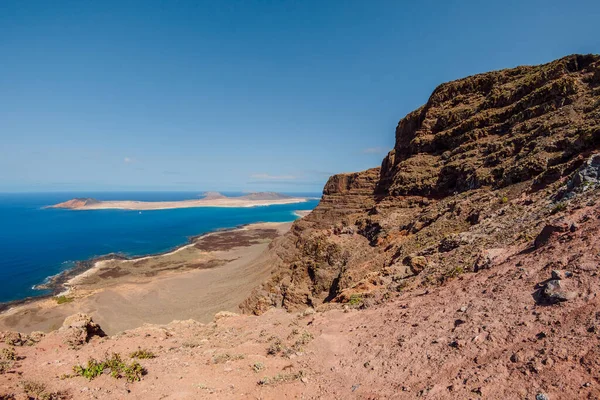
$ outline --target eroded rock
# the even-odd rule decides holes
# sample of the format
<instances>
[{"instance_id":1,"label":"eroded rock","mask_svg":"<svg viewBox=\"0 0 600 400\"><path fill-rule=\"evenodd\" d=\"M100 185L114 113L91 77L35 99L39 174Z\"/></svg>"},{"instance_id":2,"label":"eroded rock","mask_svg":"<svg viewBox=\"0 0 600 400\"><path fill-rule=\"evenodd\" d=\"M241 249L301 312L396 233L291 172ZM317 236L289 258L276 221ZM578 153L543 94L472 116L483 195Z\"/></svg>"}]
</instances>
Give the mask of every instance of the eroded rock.
<instances>
[{"instance_id":1,"label":"eroded rock","mask_svg":"<svg viewBox=\"0 0 600 400\"><path fill-rule=\"evenodd\" d=\"M535 238L534 245L536 249L542 247L550 242L551 238L557 234L563 233L568 231L570 224L566 221L562 220L558 220L544 226L544 227L538 236Z\"/></svg>"},{"instance_id":2,"label":"eroded rock","mask_svg":"<svg viewBox=\"0 0 600 400\"><path fill-rule=\"evenodd\" d=\"M89 315L80 313L69 316L65 320L62 326L59 330L59 334L63 336L65 342L75 347L80 346L89 341L94 336L104 337L106 334L102 330L99 325L95 323Z\"/></svg>"},{"instance_id":3,"label":"eroded rock","mask_svg":"<svg viewBox=\"0 0 600 400\"><path fill-rule=\"evenodd\" d=\"M545 303L554 304L574 299L576 296L575 292L565 290L562 285L560 280L556 279L552 279L547 282L544 286L541 292L541 298Z\"/></svg>"}]
</instances>

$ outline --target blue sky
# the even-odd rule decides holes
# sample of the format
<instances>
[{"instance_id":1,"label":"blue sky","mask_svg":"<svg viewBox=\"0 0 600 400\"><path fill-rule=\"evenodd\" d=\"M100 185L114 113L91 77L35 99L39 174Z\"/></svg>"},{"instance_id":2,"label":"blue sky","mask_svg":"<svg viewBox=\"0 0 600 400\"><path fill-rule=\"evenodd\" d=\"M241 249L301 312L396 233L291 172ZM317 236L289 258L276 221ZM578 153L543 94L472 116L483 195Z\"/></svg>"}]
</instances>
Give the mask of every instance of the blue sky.
<instances>
[{"instance_id":1,"label":"blue sky","mask_svg":"<svg viewBox=\"0 0 600 400\"><path fill-rule=\"evenodd\" d=\"M385 153L393 147L395 125L404 115L424 103L437 84L476 73L519 65L542 63L572 53L600 53L600 2L596 1L374 1L183 1L5 1L0 2L0 191L154 190L275 190L290 192L320 191L329 174L361 170L379 165Z\"/></svg>"}]
</instances>

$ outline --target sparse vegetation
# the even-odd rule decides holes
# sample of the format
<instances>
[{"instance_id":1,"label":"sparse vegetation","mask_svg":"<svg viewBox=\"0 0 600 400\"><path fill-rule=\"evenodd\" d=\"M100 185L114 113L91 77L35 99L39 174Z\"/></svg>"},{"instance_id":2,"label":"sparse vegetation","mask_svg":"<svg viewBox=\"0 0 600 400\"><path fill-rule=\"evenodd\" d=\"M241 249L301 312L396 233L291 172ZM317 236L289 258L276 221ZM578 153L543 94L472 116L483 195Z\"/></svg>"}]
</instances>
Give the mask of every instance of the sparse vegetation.
<instances>
[{"instance_id":1,"label":"sparse vegetation","mask_svg":"<svg viewBox=\"0 0 600 400\"><path fill-rule=\"evenodd\" d=\"M48 392L46 386L42 383L31 381L23 381L21 383L23 390L27 396L31 400L64 400L69 398L70 396L63 392Z\"/></svg>"},{"instance_id":2,"label":"sparse vegetation","mask_svg":"<svg viewBox=\"0 0 600 400\"><path fill-rule=\"evenodd\" d=\"M349 299L348 304L353 306L362 304L363 300L363 299L362 295L358 294L352 294Z\"/></svg>"},{"instance_id":3,"label":"sparse vegetation","mask_svg":"<svg viewBox=\"0 0 600 400\"><path fill-rule=\"evenodd\" d=\"M5 373L12 368L13 364L13 362L11 361L0 361L0 374L4 374Z\"/></svg>"},{"instance_id":4,"label":"sparse vegetation","mask_svg":"<svg viewBox=\"0 0 600 400\"><path fill-rule=\"evenodd\" d=\"M268 347L267 352L268 355L275 355L280 352L281 352L283 348L281 339L277 338L275 338L274 342Z\"/></svg>"},{"instance_id":5,"label":"sparse vegetation","mask_svg":"<svg viewBox=\"0 0 600 400\"><path fill-rule=\"evenodd\" d=\"M301 336L301 337L297 339L297 340L292 347L295 351L301 350L303 346L307 344L314 339L314 336L309 332L304 331Z\"/></svg>"},{"instance_id":6,"label":"sparse vegetation","mask_svg":"<svg viewBox=\"0 0 600 400\"><path fill-rule=\"evenodd\" d=\"M156 356L152 351L145 349L137 348L139 349L129 354L130 358L145 359L151 359L156 357Z\"/></svg>"},{"instance_id":7,"label":"sparse vegetation","mask_svg":"<svg viewBox=\"0 0 600 400\"><path fill-rule=\"evenodd\" d=\"M79 365L73 367L73 371L77 374L89 380L92 380L98 376L102 374L106 366L105 362L99 362L92 358L90 358L87 364L87 368Z\"/></svg>"},{"instance_id":8,"label":"sparse vegetation","mask_svg":"<svg viewBox=\"0 0 600 400\"><path fill-rule=\"evenodd\" d=\"M228 361L244 359L246 355L242 354L234 354L224 353L222 354L214 355L212 360L214 364L218 364L227 362Z\"/></svg>"},{"instance_id":9,"label":"sparse vegetation","mask_svg":"<svg viewBox=\"0 0 600 400\"><path fill-rule=\"evenodd\" d=\"M500 204L504 204L508 203L509 199L507 198L509 197L503 196L500 201L502 203Z\"/></svg>"},{"instance_id":10,"label":"sparse vegetation","mask_svg":"<svg viewBox=\"0 0 600 400\"><path fill-rule=\"evenodd\" d=\"M87 368L79 365L72 367L76 375L82 376L89 380L92 380L103 373L106 370L110 370L111 376L116 379L125 378L129 382L139 381L146 371L137 361L130 364L123 362L120 355L114 352L113 355L103 361L98 361L92 358L88 360Z\"/></svg>"},{"instance_id":11,"label":"sparse vegetation","mask_svg":"<svg viewBox=\"0 0 600 400\"><path fill-rule=\"evenodd\" d=\"M252 365L252 369L257 373L264 369L265 367L265 365L261 362L256 362Z\"/></svg>"},{"instance_id":12,"label":"sparse vegetation","mask_svg":"<svg viewBox=\"0 0 600 400\"><path fill-rule=\"evenodd\" d=\"M11 334L5 338L5 343L10 346L18 346L22 345L22 340L20 334L16 333L18 334Z\"/></svg>"},{"instance_id":13,"label":"sparse vegetation","mask_svg":"<svg viewBox=\"0 0 600 400\"><path fill-rule=\"evenodd\" d=\"M74 300L72 297L68 297L64 295L59 296L55 297L57 304L63 304L72 302Z\"/></svg>"},{"instance_id":14,"label":"sparse vegetation","mask_svg":"<svg viewBox=\"0 0 600 400\"><path fill-rule=\"evenodd\" d=\"M443 281L455 278L461 275L465 272L463 267L459 266L456 266L445 273L443 274L442 279Z\"/></svg>"},{"instance_id":15,"label":"sparse vegetation","mask_svg":"<svg viewBox=\"0 0 600 400\"><path fill-rule=\"evenodd\" d=\"M0 353L0 360L13 361L17 359L16 353L14 348L3 348L1 352Z\"/></svg>"},{"instance_id":16,"label":"sparse vegetation","mask_svg":"<svg viewBox=\"0 0 600 400\"><path fill-rule=\"evenodd\" d=\"M258 383L260 385L273 385L281 383L291 382L302 378L306 375L304 373L301 369L298 373L282 374L278 374L272 377L265 377L261 379Z\"/></svg>"},{"instance_id":17,"label":"sparse vegetation","mask_svg":"<svg viewBox=\"0 0 600 400\"><path fill-rule=\"evenodd\" d=\"M552 209L551 214L555 214L562 211L566 210L567 206L566 203L562 202L557 204L556 204L554 208Z\"/></svg>"}]
</instances>

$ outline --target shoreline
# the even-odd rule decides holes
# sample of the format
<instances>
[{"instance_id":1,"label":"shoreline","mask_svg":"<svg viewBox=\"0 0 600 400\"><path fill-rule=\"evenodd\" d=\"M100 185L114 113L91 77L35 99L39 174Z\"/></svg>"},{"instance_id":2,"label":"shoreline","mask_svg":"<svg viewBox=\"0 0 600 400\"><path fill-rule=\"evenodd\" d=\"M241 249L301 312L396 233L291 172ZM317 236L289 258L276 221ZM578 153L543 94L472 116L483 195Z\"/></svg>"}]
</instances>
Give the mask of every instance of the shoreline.
<instances>
[{"instance_id":1,"label":"shoreline","mask_svg":"<svg viewBox=\"0 0 600 400\"><path fill-rule=\"evenodd\" d=\"M108 334L112 334L141 326L146 323L164 324L174 320L194 319L202 323L210 322L216 313L223 311L239 312L239 305L270 275L275 261L267 251L271 242L288 232L293 222L259 222L208 232L188 238L188 242L161 253L128 258L116 253L79 262L77 267L57 275L49 285L53 291L49 294L3 303L0 315L0 331L17 331L26 333L36 331L50 332L59 328L67 317L76 313L85 313L92 316ZM67 301L57 302L56 294L65 294Z\"/></svg>"},{"instance_id":2,"label":"shoreline","mask_svg":"<svg viewBox=\"0 0 600 400\"><path fill-rule=\"evenodd\" d=\"M88 273L97 269L101 266L100 263L104 261L137 261L170 255L195 244L196 241L211 235L222 233L240 231L250 228L255 225L293 223L295 220L283 222L267 222L259 221L227 228L220 228L207 232L187 237L186 242L164 251L160 252L134 256L128 256L122 253L111 253L99 256L94 256L88 259L75 261L75 265L72 267L46 278L44 282L33 286L37 290L49 290L49 293L13 300L6 302L0 302L0 316L17 307L29 305L54 298L62 294L69 293L76 279L84 277ZM293 215L300 217L295 211Z\"/></svg>"}]
</instances>

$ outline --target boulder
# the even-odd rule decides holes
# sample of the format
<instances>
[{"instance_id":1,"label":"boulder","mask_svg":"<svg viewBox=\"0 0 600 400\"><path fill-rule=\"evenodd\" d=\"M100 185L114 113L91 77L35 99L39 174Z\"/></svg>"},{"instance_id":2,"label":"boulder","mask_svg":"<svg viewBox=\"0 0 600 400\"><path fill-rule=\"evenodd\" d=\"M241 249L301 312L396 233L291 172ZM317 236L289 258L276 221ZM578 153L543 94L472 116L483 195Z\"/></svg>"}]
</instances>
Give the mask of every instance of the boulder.
<instances>
[{"instance_id":1,"label":"boulder","mask_svg":"<svg viewBox=\"0 0 600 400\"><path fill-rule=\"evenodd\" d=\"M550 241L552 237L558 234L563 233L568 231L570 226L569 222L564 220L558 220L544 226L544 227L538 236L535 238L534 245L536 249L541 247L545 245Z\"/></svg>"},{"instance_id":2,"label":"boulder","mask_svg":"<svg viewBox=\"0 0 600 400\"><path fill-rule=\"evenodd\" d=\"M94 336L104 337L106 334L102 330L99 325L94 322L91 317L86 314L79 313L70 316L65 319L62 326L59 330L59 334L63 336L66 343L76 347L85 344Z\"/></svg>"},{"instance_id":3,"label":"boulder","mask_svg":"<svg viewBox=\"0 0 600 400\"><path fill-rule=\"evenodd\" d=\"M496 262L501 255L506 253L506 250L502 248L494 248L492 249L487 249L480 252L474 264L473 269L476 272L483 270L488 269Z\"/></svg>"},{"instance_id":4,"label":"boulder","mask_svg":"<svg viewBox=\"0 0 600 400\"><path fill-rule=\"evenodd\" d=\"M214 317L214 320L215 322L221 319L240 316L239 315L239 314L233 312L225 311L221 311L217 313L216 313Z\"/></svg>"},{"instance_id":5,"label":"boulder","mask_svg":"<svg viewBox=\"0 0 600 400\"><path fill-rule=\"evenodd\" d=\"M406 261L412 272L416 275L423 271L427 266L428 264L427 258L423 256L419 256L413 255L415 256L408 256L406 260Z\"/></svg>"},{"instance_id":6,"label":"boulder","mask_svg":"<svg viewBox=\"0 0 600 400\"><path fill-rule=\"evenodd\" d=\"M600 182L600 152L589 157L586 161L575 173L572 179L567 183L567 190L570 192L582 192L597 187Z\"/></svg>"},{"instance_id":7,"label":"boulder","mask_svg":"<svg viewBox=\"0 0 600 400\"><path fill-rule=\"evenodd\" d=\"M552 279L547 282L543 287L541 294L542 300L547 303L554 304L574 299L576 296L575 292L568 291L564 289L561 283L561 280L556 279Z\"/></svg>"}]
</instances>

